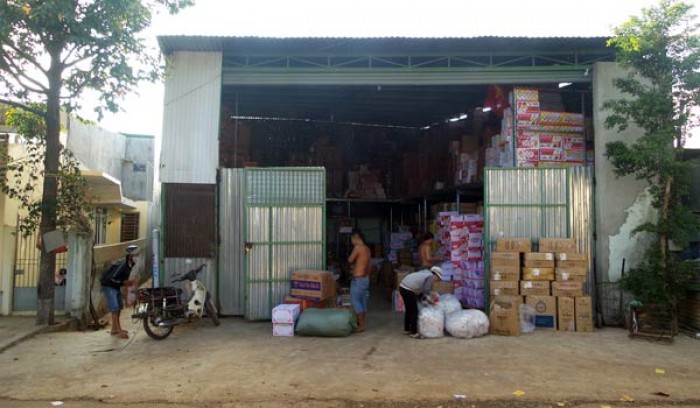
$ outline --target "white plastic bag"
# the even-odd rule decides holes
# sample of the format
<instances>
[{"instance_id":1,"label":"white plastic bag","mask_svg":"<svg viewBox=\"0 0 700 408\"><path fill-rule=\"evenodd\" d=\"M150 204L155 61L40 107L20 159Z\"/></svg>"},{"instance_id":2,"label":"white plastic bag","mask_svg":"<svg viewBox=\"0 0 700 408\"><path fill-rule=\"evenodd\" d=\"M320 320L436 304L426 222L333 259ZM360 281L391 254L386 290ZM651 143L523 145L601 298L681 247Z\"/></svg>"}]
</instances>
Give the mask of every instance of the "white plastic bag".
<instances>
[{"instance_id":1,"label":"white plastic bag","mask_svg":"<svg viewBox=\"0 0 700 408\"><path fill-rule=\"evenodd\" d=\"M455 311L462 310L461 304L459 300L455 295L451 294L441 294L437 305L440 309L444 311L445 315L449 314Z\"/></svg>"},{"instance_id":2,"label":"white plastic bag","mask_svg":"<svg viewBox=\"0 0 700 408\"><path fill-rule=\"evenodd\" d=\"M418 321L419 334L424 337L429 338L438 338L444 336L444 319L445 321L444 312L439 307L430 305L432 306L421 307L419 312Z\"/></svg>"},{"instance_id":3,"label":"white plastic bag","mask_svg":"<svg viewBox=\"0 0 700 408\"><path fill-rule=\"evenodd\" d=\"M447 315L445 321L445 329L451 336L461 338L473 338L482 336L488 333L489 329L489 317L482 311L474 309L462 310L455 311Z\"/></svg>"},{"instance_id":4,"label":"white plastic bag","mask_svg":"<svg viewBox=\"0 0 700 408\"><path fill-rule=\"evenodd\" d=\"M536 312L533 307L529 305L521 304L519 307L520 325L522 333L532 333L535 329L535 325Z\"/></svg>"}]
</instances>

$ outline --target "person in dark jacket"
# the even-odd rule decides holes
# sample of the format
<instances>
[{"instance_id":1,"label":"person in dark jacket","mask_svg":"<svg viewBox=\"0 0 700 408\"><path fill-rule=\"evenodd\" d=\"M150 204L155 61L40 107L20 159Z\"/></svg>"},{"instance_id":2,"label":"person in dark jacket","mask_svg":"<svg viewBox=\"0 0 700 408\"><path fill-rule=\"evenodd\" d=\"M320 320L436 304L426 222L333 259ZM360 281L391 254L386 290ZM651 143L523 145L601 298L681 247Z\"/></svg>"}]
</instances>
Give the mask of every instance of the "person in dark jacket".
<instances>
[{"instance_id":1,"label":"person in dark jacket","mask_svg":"<svg viewBox=\"0 0 700 408\"><path fill-rule=\"evenodd\" d=\"M120 338L128 339L128 332L122 329L120 323L120 312L124 305L121 291L121 287L132 285L134 282L129 279L133 267L136 263L136 257L139 253L139 247L135 245L131 245L126 248L126 253L125 258L112 264L102 275L100 280L102 291L106 299L107 306L111 313L111 334Z\"/></svg>"}]
</instances>

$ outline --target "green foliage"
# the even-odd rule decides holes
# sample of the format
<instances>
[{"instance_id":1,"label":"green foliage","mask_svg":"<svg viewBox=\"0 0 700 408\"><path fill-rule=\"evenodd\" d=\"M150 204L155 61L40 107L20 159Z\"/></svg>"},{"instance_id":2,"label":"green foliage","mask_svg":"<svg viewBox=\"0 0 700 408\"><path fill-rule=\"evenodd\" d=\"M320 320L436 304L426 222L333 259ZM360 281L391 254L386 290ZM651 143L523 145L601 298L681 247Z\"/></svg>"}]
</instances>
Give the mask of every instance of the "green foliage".
<instances>
[{"instance_id":1,"label":"green foliage","mask_svg":"<svg viewBox=\"0 0 700 408\"><path fill-rule=\"evenodd\" d=\"M653 205L660 213L656 222L646 222L636 227L633 233L647 232L657 237L658 242L649 249L639 267L633 269L624 279L625 286L642 301L675 305L682 296L687 279L685 267L669 249L669 241L685 249L692 233L700 228L700 220L681 202L688 195L691 181L691 165L682 159L687 127L698 121L691 113L691 109L700 105L700 36L691 5L675 0L661 0L657 7L642 10L641 16L633 17L615 30L615 36L608 43L616 48L618 63L629 70L629 76L615 80L614 84L626 98L606 101L603 107L611 112L606 119L606 127L624 131L634 124L640 131L633 142L619 141L607 143L605 155L610 161L617 176L633 176L648 183Z\"/></svg>"},{"instance_id":2,"label":"green foliage","mask_svg":"<svg viewBox=\"0 0 700 408\"><path fill-rule=\"evenodd\" d=\"M44 136L45 126L43 118L33 113L14 108L7 111L8 125L16 128L26 150L26 156L14 158L5 151L1 152L2 160L7 165L0 169L0 189L7 196L18 201L24 212L18 227L20 233L24 236L29 236L37 230L41 217L41 198L38 193L43 177L52 177L46 174L43 163L46 147ZM61 153L58 172L52 176L58 180L58 192L56 201L57 219L57 226L66 229L72 228L85 233L91 233L91 201L86 182L80 172L79 163L70 150L64 148ZM32 108L41 111L45 108L36 103Z\"/></svg>"}]
</instances>

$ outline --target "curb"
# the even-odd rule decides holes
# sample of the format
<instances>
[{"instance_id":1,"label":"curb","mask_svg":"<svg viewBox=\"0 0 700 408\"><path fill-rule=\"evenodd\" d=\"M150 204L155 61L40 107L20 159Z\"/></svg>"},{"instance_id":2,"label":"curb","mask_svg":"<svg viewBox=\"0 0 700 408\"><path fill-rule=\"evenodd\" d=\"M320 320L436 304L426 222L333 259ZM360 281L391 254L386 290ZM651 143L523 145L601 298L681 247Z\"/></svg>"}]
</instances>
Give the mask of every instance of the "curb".
<instances>
[{"instance_id":1,"label":"curb","mask_svg":"<svg viewBox=\"0 0 700 408\"><path fill-rule=\"evenodd\" d=\"M72 320L68 320L54 325L48 326L50 325L37 326L25 332L15 336L4 342L0 343L0 353L2 353L8 349L32 337L42 333L49 332L54 332L64 330L70 327Z\"/></svg>"}]
</instances>

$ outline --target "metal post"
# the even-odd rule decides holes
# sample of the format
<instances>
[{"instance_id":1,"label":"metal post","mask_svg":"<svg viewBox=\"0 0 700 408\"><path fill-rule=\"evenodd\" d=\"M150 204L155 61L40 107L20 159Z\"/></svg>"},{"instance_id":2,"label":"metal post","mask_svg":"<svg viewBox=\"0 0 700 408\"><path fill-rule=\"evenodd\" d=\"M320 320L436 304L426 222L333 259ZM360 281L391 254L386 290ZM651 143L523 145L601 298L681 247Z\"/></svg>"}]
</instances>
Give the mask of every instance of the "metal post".
<instances>
[{"instance_id":1,"label":"metal post","mask_svg":"<svg viewBox=\"0 0 700 408\"><path fill-rule=\"evenodd\" d=\"M155 288L159 287L159 282L160 278L159 267L160 258L159 254L160 246L160 231L157 229L153 229L153 251L152 282L152 287Z\"/></svg>"}]
</instances>

